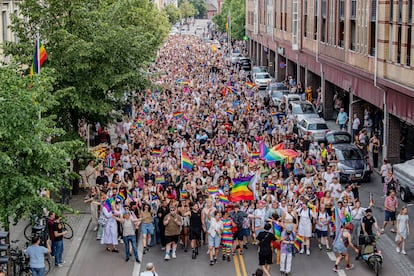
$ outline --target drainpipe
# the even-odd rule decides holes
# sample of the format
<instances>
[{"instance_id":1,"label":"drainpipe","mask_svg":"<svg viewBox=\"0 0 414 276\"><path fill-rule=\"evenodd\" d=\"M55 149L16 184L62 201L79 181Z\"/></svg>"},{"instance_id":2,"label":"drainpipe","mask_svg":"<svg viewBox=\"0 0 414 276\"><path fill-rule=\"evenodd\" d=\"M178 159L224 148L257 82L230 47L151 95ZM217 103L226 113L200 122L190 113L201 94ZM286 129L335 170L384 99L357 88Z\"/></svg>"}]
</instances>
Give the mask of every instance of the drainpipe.
<instances>
[{"instance_id":1,"label":"drainpipe","mask_svg":"<svg viewBox=\"0 0 414 276\"><path fill-rule=\"evenodd\" d=\"M387 159L388 134L388 121L387 100L387 94L386 90L381 87L377 84L378 72L378 36L379 30L378 32L379 8L379 0L376 0L376 20L375 41L375 50L374 71L374 87L375 87L383 92L383 111L384 115L383 122L383 142L382 149L383 159Z\"/></svg>"},{"instance_id":2,"label":"drainpipe","mask_svg":"<svg viewBox=\"0 0 414 276\"><path fill-rule=\"evenodd\" d=\"M323 68L323 64L320 62L319 57L320 50L321 34L321 29L322 5L321 7L322 2L321 0L317 0L318 2L318 12L317 10L318 15L318 19L317 36L316 55L316 62L319 63L320 67L321 88L322 95L321 102L323 105L325 102L325 82ZM323 109L325 113L326 108L323 108Z\"/></svg>"}]
</instances>

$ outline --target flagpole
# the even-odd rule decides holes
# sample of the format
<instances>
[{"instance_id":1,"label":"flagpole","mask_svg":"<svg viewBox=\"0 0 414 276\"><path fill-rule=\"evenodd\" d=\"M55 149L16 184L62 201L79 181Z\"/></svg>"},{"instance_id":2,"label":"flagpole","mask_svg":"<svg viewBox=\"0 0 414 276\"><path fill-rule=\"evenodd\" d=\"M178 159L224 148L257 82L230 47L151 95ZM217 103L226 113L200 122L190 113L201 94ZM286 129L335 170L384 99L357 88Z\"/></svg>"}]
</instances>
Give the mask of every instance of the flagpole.
<instances>
[{"instance_id":1,"label":"flagpole","mask_svg":"<svg viewBox=\"0 0 414 276\"><path fill-rule=\"evenodd\" d=\"M37 52L36 59L36 66L37 74L41 75L40 74L40 37L39 33L37 33L36 44L36 54Z\"/></svg>"},{"instance_id":2,"label":"flagpole","mask_svg":"<svg viewBox=\"0 0 414 276\"><path fill-rule=\"evenodd\" d=\"M227 19L228 28L227 32L228 30L228 46L230 50L230 57L232 53L231 40L231 13L229 9Z\"/></svg>"}]
</instances>

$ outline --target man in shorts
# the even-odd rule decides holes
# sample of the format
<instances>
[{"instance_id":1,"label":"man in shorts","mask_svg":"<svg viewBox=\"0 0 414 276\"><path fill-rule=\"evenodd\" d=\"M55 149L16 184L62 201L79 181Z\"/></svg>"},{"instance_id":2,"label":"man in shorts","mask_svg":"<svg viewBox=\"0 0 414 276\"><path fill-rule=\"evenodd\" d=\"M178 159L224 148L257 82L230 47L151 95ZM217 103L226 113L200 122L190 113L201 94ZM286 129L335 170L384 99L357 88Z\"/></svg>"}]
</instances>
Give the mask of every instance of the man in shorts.
<instances>
[{"instance_id":1,"label":"man in shorts","mask_svg":"<svg viewBox=\"0 0 414 276\"><path fill-rule=\"evenodd\" d=\"M163 259L168 260L172 259L171 258L175 259L176 257L176 250L179 237L181 231L182 217L177 214L177 211L175 206L174 206L170 208L170 213L166 215L163 222L165 227L166 252L165 258ZM172 251L172 253L170 257L170 255L170 251Z\"/></svg>"},{"instance_id":2,"label":"man in shorts","mask_svg":"<svg viewBox=\"0 0 414 276\"><path fill-rule=\"evenodd\" d=\"M271 231L272 226L268 223L266 223L264 227L264 231L261 231L256 238L259 243L259 264L262 268L265 274L265 275L270 276L270 266L272 263L273 255L271 245L272 242L276 240L276 238L274 235Z\"/></svg>"}]
</instances>

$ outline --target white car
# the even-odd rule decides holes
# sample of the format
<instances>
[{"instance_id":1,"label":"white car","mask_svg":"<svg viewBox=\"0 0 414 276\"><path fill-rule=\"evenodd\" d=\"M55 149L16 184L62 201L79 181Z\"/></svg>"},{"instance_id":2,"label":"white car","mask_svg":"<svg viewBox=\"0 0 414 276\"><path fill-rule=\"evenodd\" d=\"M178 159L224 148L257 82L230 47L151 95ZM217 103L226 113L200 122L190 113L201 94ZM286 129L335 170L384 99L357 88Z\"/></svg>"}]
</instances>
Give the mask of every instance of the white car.
<instances>
[{"instance_id":1,"label":"white car","mask_svg":"<svg viewBox=\"0 0 414 276\"><path fill-rule=\"evenodd\" d=\"M254 82L259 89L267 88L267 87L272 80L272 78L269 73L265 72L262 72L254 74Z\"/></svg>"},{"instance_id":2,"label":"white car","mask_svg":"<svg viewBox=\"0 0 414 276\"><path fill-rule=\"evenodd\" d=\"M304 119L297 124L299 137L304 137L304 135L307 135L311 137L315 141L316 141L320 142L325 141L325 136L328 131L329 133L329 129L327 125L325 120L321 118L306 118L308 119Z\"/></svg>"},{"instance_id":3,"label":"white car","mask_svg":"<svg viewBox=\"0 0 414 276\"><path fill-rule=\"evenodd\" d=\"M244 56L240 53L232 53L232 54L230 58L230 62L233 64L237 63L240 58Z\"/></svg>"}]
</instances>

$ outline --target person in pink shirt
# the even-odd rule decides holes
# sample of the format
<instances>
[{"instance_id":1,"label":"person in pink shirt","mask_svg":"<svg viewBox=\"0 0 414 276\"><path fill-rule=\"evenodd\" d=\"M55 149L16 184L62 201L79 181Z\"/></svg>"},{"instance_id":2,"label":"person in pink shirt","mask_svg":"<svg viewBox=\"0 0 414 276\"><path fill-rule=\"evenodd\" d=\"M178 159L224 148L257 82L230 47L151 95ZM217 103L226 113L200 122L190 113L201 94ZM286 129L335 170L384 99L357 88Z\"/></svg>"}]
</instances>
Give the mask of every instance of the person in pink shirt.
<instances>
[{"instance_id":1,"label":"person in pink shirt","mask_svg":"<svg viewBox=\"0 0 414 276\"><path fill-rule=\"evenodd\" d=\"M398 207L398 200L395 195L395 191L391 190L389 195L385 199L384 205L385 211L385 218L382 229L381 228L381 233L384 233L386 225L387 225L390 221L392 225L391 232L395 234L395 229L396 211Z\"/></svg>"}]
</instances>

